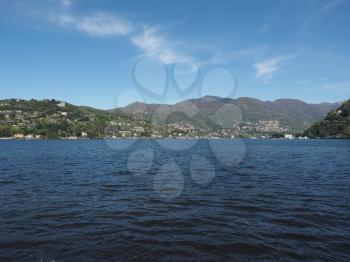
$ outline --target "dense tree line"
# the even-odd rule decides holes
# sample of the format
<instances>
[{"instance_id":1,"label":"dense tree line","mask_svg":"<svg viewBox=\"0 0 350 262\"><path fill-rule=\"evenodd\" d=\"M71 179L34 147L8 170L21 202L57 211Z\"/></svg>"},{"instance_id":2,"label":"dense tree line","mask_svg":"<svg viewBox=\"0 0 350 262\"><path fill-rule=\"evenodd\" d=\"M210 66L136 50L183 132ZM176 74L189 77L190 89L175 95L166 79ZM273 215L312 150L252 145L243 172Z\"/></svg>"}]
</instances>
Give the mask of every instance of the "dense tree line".
<instances>
[{"instance_id":1,"label":"dense tree line","mask_svg":"<svg viewBox=\"0 0 350 262\"><path fill-rule=\"evenodd\" d=\"M316 137L325 138L350 138L350 99L342 104L339 108L327 114L323 121L320 121L316 123L304 132L306 136L314 138Z\"/></svg>"},{"instance_id":2,"label":"dense tree line","mask_svg":"<svg viewBox=\"0 0 350 262\"><path fill-rule=\"evenodd\" d=\"M74 136L81 136L83 132L89 137L101 137L106 135L106 128L110 122L114 121L122 124L111 129L108 135L118 135L118 131L132 131L133 127L142 125L147 127L148 123L139 123L138 120L124 114L95 109L87 107L81 107L72 105L67 103L63 106L59 106L60 101L52 100L32 100L28 101L11 99L12 100L0 100L0 133L0 137L12 137L18 133L25 135L33 134L34 136L39 135L43 137L52 138Z\"/></svg>"}]
</instances>

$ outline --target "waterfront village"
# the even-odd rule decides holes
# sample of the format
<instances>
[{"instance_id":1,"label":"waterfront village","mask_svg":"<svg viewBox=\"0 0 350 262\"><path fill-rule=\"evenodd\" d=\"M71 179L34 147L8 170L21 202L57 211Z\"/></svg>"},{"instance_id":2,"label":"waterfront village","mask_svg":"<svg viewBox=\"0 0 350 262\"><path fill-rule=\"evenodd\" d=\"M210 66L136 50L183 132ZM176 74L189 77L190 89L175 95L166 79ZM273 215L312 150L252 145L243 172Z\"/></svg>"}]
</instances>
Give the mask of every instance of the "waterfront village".
<instances>
[{"instance_id":1,"label":"waterfront village","mask_svg":"<svg viewBox=\"0 0 350 262\"><path fill-rule=\"evenodd\" d=\"M72 140L98 138L109 138L113 139L124 138L176 138L180 139L203 138L233 138L270 139L268 138L291 139L295 138L304 139L308 137L294 136L287 127L283 126L278 120L261 120L254 122L247 121L237 124L233 124L228 128L220 128L210 129L194 127L191 123L185 122L170 123L163 126L152 125L143 120L138 120L128 117L110 114L100 116L101 112L92 110L77 110L75 106L68 105L64 102L55 100L31 101L30 108L25 100L2 100L0 103L0 139L23 139L27 140L52 138ZM43 111L43 102L46 107ZM101 121L103 118L105 122Z\"/></svg>"}]
</instances>

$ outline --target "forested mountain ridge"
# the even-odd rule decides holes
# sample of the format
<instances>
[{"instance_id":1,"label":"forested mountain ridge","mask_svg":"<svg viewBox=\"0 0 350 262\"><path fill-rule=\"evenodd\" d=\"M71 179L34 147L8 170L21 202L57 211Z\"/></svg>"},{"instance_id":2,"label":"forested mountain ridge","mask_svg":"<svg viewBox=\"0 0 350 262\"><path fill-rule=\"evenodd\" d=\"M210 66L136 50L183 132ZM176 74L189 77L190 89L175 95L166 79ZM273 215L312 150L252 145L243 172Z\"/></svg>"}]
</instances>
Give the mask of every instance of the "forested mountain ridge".
<instances>
[{"instance_id":1,"label":"forested mountain ridge","mask_svg":"<svg viewBox=\"0 0 350 262\"><path fill-rule=\"evenodd\" d=\"M338 108L329 112L325 118L321 121L317 122L309 128L304 132L305 135L310 137L333 138L350 138L350 99L345 102Z\"/></svg>"},{"instance_id":2,"label":"forested mountain ridge","mask_svg":"<svg viewBox=\"0 0 350 262\"><path fill-rule=\"evenodd\" d=\"M155 114L166 114L169 112L174 112L168 120L169 123L185 122L197 128L205 128L212 129L216 127L212 120L215 118L223 118L222 114L227 112L221 109L226 106L230 105L232 109L239 113L240 131L247 132L288 132L295 133L302 132L307 128L317 121L322 119L328 112L338 107L341 103L331 103L309 104L299 100L293 99L280 99L273 101L262 101L254 98L244 97L235 99L210 96L206 96L198 99L191 99L180 102L173 105L167 105L149 104L137 102L121 108L114 109L115 112L125 112L141 119L151 119L156 122ZM194 107L197 111L196 116L189 119L180 112L192 112ZM231 118L227 118L222 124L224 126L230 126Z\"/></svg>"},{"instance_id":3,"label":"forested mountain ridge","mask_svg":"<svg viewBox=\"0 0 350 262\"><path fill-rule=\"evenodd\" d=\"M124 134L130 134L144 135L150 124L143 120L138 120L128 115L121 113L112 113L104 110L100 110L89 107L77 106L64 102L58 101L53 99L35 100L6 99L8 100L0 100L0 137L7 137L12 136L18 133L26 135L31 134L35 136L52 137L86 136L89 137L100 137L117 135L121 132Z\"/></svg>"},{"instance_id":4,"label":"forested mountain ridge","mask_svg":"<svg viewBox=\"0 0 350 262\"><path fill-rule=\"evenodd\" d=\"M293 99L281 99L273 101L261 101L257 99L245 97L234 99L207 96L202 98L186 100L173 105L161 104L148 104L136 102L125 107L111 110L101 110L88 107L74 105L53 99L37 100L30 100L12 99L0 100L0 137L24 136L50 138L88 137L92 138L113 137L221 137L270 136L274 134L295 133L302 132L330 111L338 107L337 103L308 104L302 101Z\"/></svg>"}]
</instances>

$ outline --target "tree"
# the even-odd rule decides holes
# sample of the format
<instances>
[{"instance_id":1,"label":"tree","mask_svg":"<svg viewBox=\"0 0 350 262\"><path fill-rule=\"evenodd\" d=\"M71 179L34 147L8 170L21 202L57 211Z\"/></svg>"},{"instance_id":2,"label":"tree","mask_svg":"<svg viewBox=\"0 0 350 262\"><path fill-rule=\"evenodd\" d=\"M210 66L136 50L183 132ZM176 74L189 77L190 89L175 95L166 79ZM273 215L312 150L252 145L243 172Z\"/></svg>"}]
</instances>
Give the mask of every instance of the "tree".
<instances>
[{"instance_id":1,"label":"tree","mask_svg":"<svg viewBox=\"0 0 350 262\"><path fill-rule=\"evenodd\" d=\"M8 126L0 125L0 137L10 137L14 135L12 128Z\"/></svg>"}]
</instances>

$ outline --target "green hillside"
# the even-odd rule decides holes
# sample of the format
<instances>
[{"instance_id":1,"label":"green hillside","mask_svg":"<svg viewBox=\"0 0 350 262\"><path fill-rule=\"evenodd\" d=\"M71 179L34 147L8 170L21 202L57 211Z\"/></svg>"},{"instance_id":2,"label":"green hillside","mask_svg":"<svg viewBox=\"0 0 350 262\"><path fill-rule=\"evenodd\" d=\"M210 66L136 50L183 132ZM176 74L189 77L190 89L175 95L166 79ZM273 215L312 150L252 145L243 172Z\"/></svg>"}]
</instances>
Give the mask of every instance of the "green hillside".
<instances>
[{"instance_id":1,"label":"green hillside","mask_svg":"<svg viewBox=\"0 0 350 262\"><path fill-rule=\"evenodd\" d=\"M324 116L324 112L337 108L337 104L308 104L298 100L282 99L270 102L249 98L232 99L215 97L205 97L197 99L186 100L173 105L163 105L134 103L124 108L119 108L115 110L100 110L88 107L78 106L55 100L26 100L14 99L0 100L0 137L20 137L25 136L39 138L52 138L87 137L91 138L114 137L236 137L247 135L265 135L301 132ZM324 121L316 124L317 130L314 126L308 130L308 136L315 137L339 136L343 137L348 136L349 131L347 127L349 111L345 103L343 106L329 114Z\"/></svg>"},{"instance_id":2,"label":"green hillside","mask_svg":"<svg viewBox=\"0 0 350 262\"><path fill-rule=\"evenodd\" d=\"M332 111L325 117L323 121L320 121L311 126L310 128L305 131L305 135L311 137L334 138L350 138L350 99L341 105L338 109Z\"/></svg>"},{"instance_id":3,"label":"green hillside","mask_svg":"<svg viewBox=\"0 0 350 262\"><path fill-rule=\"evenodd\" d=\"M117 136L141 136L146 135L150 128L150 126L147 121L139 120L122 113L112 113L107 111L84 107L77 106L55 100L29 100L9 99L7 100L0 100L0 137L8 137L19 134L47 137L58 137L81 136L94 137Z\"/></svg>"},{"instance_id":4,"label":"green hillside","mask_svg":"<svg viewBox=\"0 0 350 262\"><path fill-rule=\"evenodd\" d=\"M299 100L291 99L281 99L273 101L262 101L257 99L245 97L234 99L211 96L202 97L202 98L186 100L173 105L162 105L139 103L134 103L123 108L114 109L115 112L125 112L138 118L152 120L157 123L159 118L161 119L163 114L168 116L167 123L187 123L191 125L195 128L200 128L212 130L224 127L235 127L239 133L258 133L281 132L300 133L317 121L321 120L328 112L338 107L338 103L331 104L327 103L315 104L309 104ZM194 117L190 118L180 112L197 112ZM236 112L231 114L226 110L221 110L225 107ZM173 115L168 115L171 111ZM221 123L219 126L216 124Z\"/></svg>"}]
</instances>

